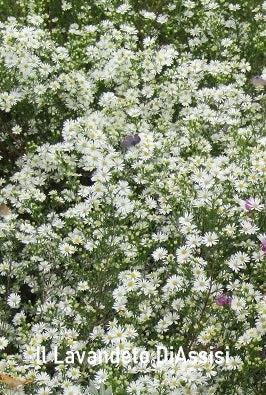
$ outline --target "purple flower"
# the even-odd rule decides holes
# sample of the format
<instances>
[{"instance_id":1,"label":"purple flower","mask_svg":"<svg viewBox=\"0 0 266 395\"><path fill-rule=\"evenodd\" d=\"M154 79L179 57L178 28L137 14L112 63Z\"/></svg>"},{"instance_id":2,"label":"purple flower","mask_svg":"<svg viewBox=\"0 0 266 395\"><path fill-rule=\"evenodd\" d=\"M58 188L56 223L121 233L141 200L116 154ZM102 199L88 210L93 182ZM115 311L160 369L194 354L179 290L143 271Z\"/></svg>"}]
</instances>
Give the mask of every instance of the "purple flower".
<instances>
[{"instance_id":1,"label":"purple flower","mask_svg":"<svg viewBox=\"0 0 266 395\"><path fill-rule=\"evenodd\" d=\"M265 254L266 252L266 234L264 234L258 237L261 243L261 249Z\"/></svg>"},{"instance_id":2,"label":"purple flower","mask_svg":"<svg viewBox=\"0 0 266 395\"><path fill-rule=\"evenodd\" d=\"M215 303L216 301L216 305L220 306L224 306L226 304L230 304L232 300L232 299L227 297L225 294L222 294L217 297Z\"/></svg>"},{"instance_id":3,"label":"purple flower","mask_svg":"<svg viewBox=\"0 0 266 395\"><path fill-rule=\"evenodd\" d=\"M252 208L252 204L250 200L248 198L245 202L244 206L246 210L250 210Z\"/></svg>"}]
</instances>

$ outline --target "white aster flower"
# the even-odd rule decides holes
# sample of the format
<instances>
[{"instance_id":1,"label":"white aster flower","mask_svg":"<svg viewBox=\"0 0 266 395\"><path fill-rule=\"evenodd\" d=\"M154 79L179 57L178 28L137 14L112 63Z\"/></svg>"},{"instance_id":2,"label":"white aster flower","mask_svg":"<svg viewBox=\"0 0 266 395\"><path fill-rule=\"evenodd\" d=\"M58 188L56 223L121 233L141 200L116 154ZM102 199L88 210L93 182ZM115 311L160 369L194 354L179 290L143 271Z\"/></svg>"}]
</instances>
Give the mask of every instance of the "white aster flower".
<instances>
[{"instance_id":1,"label":"white aster flower","mask_svg":"<svg viewBox=\"0 0 266 395\"><path fill-rule=\"evenodd\" d=\"M60 245L59 246L59 251L60 251L62 255L66 256L74 254L76 252L76 248L68 243L66 242Z\"/></svg>"},{"instance_id":2,"label":"white aster flower","mask_svg":"<svg viewBox=\"0 0 266 395\"><path fill-rule=\"evenodd\" d=\"M13 308L18 308L20 306L21 298L17 293L12 293L8 296L7 303L8 305Z\"/></svg>"},{"instance_id":3,"label":"white aster flower","mask_svg":"<svg viewBox=\"0 0 266 395\"><path fill-rule=\"evenodd\" d=\"M168 253L168 251L164 248L160 247L156 249L152 254L153 259L156 261L163 260L167 257Z\"/></svg>"},{"instance_id":4,"label":"white aster flower","mask_svg":"<svg viewBox=\"0 0 266 395\"><path fill-rule=\"evenodd\" d=\"M240 233L249 234L254 234L259 231L259 229L253 222L246 220L244 220L240 222L240 225L243 227L240 229Z\"/></svg>"},{"instance_id":5,"label":"white aster flower","mask_svg":"<svg viewBox=\"0 0 266 395\"><path fill-rule=\"evenodd\" d=\"M216 233L212 232L209 232L205 233L202 239L203 244L204 244L209 247L209 246L213 246L213 245L217 244L218 241L218 237Z\"/></svg>"},{"instance_id":6,"label":"white aster flower","mask_svg":"<svg viewBox=\"0 0 266 395\"><path fill-rule=\"evenodd\" d=\"M0 350L3 350L8 344L8 342L5 337L1 336L3 337L0 337Z\"/></svg>"}]
</instances>

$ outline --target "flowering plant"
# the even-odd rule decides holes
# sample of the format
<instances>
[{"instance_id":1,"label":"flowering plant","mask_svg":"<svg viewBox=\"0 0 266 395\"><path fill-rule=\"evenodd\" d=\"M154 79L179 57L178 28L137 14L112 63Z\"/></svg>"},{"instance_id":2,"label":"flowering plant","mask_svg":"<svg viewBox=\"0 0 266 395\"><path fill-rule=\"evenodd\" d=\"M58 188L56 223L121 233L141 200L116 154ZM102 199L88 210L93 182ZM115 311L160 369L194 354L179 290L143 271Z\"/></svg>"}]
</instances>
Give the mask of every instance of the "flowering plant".
<instances>
[{"instance_id":1,"label":"flowering plant","mask_svg":"<svg viewBox=\"0 0 266 395\"><path fill-rule=\"evenodd\" d=\"M0 239L0 384L2 393L74 395L101 393L118 395L133 394L183 395L187 394L263 394L263 381L266 304L264 290L265 257L266 249L264 192L265 174L265 88L266 74L263 55L265 1L237 1L233 4L225 0L177 1L98 0L64 1L23 0L15 4L4 1L0 26L0 116L1 120ZM100 353L106 355L107 360L99 360ZM84 358L86 350L91 358Z\"/></svg>"}]
</instances>

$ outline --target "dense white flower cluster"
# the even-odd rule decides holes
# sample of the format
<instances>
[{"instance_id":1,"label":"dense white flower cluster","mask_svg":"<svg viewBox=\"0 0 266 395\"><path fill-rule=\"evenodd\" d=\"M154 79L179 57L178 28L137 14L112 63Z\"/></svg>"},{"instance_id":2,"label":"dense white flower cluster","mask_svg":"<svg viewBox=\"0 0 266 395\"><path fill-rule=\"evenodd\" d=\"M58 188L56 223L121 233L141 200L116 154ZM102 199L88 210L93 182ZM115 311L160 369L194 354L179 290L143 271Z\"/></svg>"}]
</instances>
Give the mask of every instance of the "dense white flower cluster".
<instances>
[{"instance_id":1,"label":"dense white flower cluster","mask_svg":"<svg viewBox=\"0 0 266 395\"><path fill-rule=\"evenodd\" d=\"M93 1L91 6L86 2L76 21L68 26L66 42L59 43L60 32L47 29L45 13L32 8L23 22L12 17L0 24L0 58L1 66L0 117L6 125L0 140L16 159L11 167L2 150L0 202L9 209L0 216L0 239L1 243L0 284L1 307L0 320L0 373L30 381L17 394L93 395L88 384L91 378L98 389L103 385L110 387L115 395L136 394L186 395L191 394L262 394L263 340L266 329L266 313L263 289L266 249L264 191L266 161L265 152L265 99L263 86L253 86L250 82L255 62L249 51L249 38L252 33L256 52L260 50L265 2L252 9L250 19L243 18L248 2L188 1L168 3L168 8L134 1ZM108 354L118 347L122 351L149 352L154 358L147 362L85 364L55 364L53 351L57 346L62 360L66 351L104 351ZM230 350L230 356L223 364L217 364L212 359L154 362L155 349L162 346L176 350L182 346L186 355L191 351ZM106 13L99 23L84 22L94 7ZM168 40L173 21L183 26L173 41ZM76 7L73 1L63 1L59 8L64 15ZM46 362L37 359L38 348L47 348ZM2 378L3 392L9 394L6 384ZM265 78L266 69L260 68L261 79ZM224 30L217 31L218 23Z\"/></svg>"}]
</instances>

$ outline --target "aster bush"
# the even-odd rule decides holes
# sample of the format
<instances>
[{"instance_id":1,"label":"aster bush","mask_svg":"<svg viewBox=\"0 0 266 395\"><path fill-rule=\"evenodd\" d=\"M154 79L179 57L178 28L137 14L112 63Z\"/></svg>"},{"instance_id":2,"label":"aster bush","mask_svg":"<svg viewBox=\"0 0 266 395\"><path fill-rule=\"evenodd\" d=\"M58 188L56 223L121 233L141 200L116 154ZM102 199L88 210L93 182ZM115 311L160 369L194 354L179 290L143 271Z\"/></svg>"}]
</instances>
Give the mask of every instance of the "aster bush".
<instances>
[{"instance_id":1,"label":"aster bush","mask_svg":"<svg viewBox=\"0 0 266 395\"><path fill-rule=\"evenodd\" d=\"M195 394L262 395L265 381L265 332L266 328L265 275L266 232L265 227L265 93L266 80L265 57L265 1L188 0L158 1L119 0L65 1L23 0L19 2L1 0L0 46L0 202L1 206L0 219L0 392L4 394L68 395L111 394L118 395L135 394L172 395ZM115 350L140 353L146 350L153 357L148 361L99 361L89 364L84 360L77 364L55 363L52 351L56 346L61 360L67 351L81 353L86 350L110 354ZM230 351L229 359L221 364L208 360L188 358L155 364L155 351L157 347L185 351ZM41 346L47 349L46 362L35 358ZM257 83L250 79L258 75Z\"/></svg>"}]
</instances>

